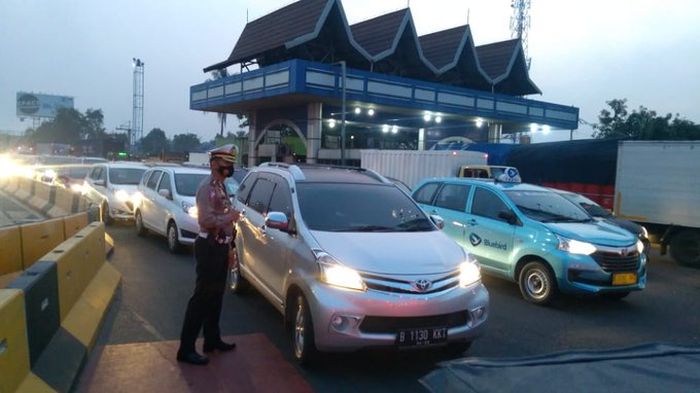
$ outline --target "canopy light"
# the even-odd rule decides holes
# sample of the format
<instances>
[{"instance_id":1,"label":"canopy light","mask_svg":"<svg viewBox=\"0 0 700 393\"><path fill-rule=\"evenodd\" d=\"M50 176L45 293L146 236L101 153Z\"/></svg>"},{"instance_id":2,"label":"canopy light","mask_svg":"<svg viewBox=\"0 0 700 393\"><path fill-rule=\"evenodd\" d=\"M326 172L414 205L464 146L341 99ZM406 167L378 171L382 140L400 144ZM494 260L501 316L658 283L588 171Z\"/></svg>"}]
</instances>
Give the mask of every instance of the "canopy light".
<instances>
[{"instance_id":1,"label":"canopy light","mask_svg":"<svg viewBox=\"0 0 700 393\"><path fill-rule=\"evenodd\" d=\"M481 128L483 124L483 120L482 118L478 118L475 120L475 124L477 128Z\"/></svg>"},{"instance_id":2,"label":"canopy light","mask_svg":"<svg viewBox=\"0 0 700 393\"><path fill-rule=\"evenodd\" d=\"M537 131L538 127L539 126L535 123L531 123L530 126L530 132L535 133Z\"/></svg>"},{"instance_id":3,"label":"canopy light","mask_svg":"<svg viewBox=\"0 0 700 393\"><path fill-rule=\"evenodd\" d=\"M548 125L544 125L542 128L542 133L545 135L549 134L551 131L551 127Z\"/></svg>"},{"instance_id":4,"label":"canopy light","mask_svg":"<svg viewBox=\"0 0 700 393\"><path fill-rule=\"evenodd\" d=\"M329 126L330 128L334 128L336 125L336 121L333 119L332 118L329 122Z\"/></svg>"},{"instance_id":5,"label":"canopy light","mask_svg":"<svg viewBox=\"0 0 700 393\"><path fill-rule=\"evenodd\" d=\"M435 117L435 123L440 124L442 121L442 117L438 115L438 116Z\"/></svg>"},{"instance_id":6,"label":"canopy light","mask_svg":"<svg viewBox=\"0 0 700 393\"><path fill-rule=\"evenodd\" d=\"M394 134L398 133L398 126L394 125L395 126L392 126L391 132Z\"/></svg>"},{"instance_id":7,"label":"canopy light","mask_svg":"<svg viewBox=\"0 0 700 393\"><path fill-rule=\"evenodd\" d=\"M390 129L389 125L385 124L382 127L382 132L384 133L388 133Z\"/></svg>"},{"instance_id":8,"label":"canopy light","mask_svg":"<svg viewBox=\"0 0 700 393\"><path fill-rule=\"evenodd\" d=\"M375 110L370 108L369 110L368 108L367 114L370 116L374 116L375 112Z\"/></svg>"},{"instance_id":9,"label":"canopy light","mask_svg":"<svg viewBox=\"0 0 700 393\"><path fill-rule=\"evenodd\" d=\"M357 115L361 114L361 108L357 107L354 109L354 113Z\"/></svg>"}]
</instances>

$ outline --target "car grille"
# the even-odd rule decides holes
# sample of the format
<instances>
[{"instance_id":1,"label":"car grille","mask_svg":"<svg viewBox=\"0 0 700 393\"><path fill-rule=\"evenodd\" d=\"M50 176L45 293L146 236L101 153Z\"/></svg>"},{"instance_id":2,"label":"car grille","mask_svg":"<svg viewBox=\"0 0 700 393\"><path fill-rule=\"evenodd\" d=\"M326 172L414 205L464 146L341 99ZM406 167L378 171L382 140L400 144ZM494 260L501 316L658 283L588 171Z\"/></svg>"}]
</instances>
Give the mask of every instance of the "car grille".
<instances>
[{"instance_id":1,"label":"car grille","mask_svg":"<svg viewBox=\"0 0 700 393\"><path fill-rule=\"evenodd\" d=\"M381 276L372 274L362 273L361 275L368 289L385 292L405 294L416 294L420 295L441 292L456 287L459 283L459 270L439 275L411 276L411 279ZM430 282L430 286L424 290L420 290L414 283L421 278Z\"/></svg>"},{"instance_id":2,"label":"car grille","mask_svg":"<svg viewBox=\"0 0 700 393\"><path fill-rule=\"evenodd\" d=\"M363 320L360 326L360 331L364 333L396 333L400 330L405 329L420 328L443 327L451 328L466 325L470 319L467 310L448 314L417 317L390 317L366 316Z\"/></svg>"},{"instance_id":3,"label":"car grille","mask_svg":"<svg viewBox=\"0 0 700 393\"><path fill-rule=\"evenodd\" d=\"M607 250L605 251L598 251L591 255L596 262L607 272L618 272L625 271L629 272L638 270L640 263L640 254L635 250L626 255L622 255L620 251Z\"/></svg>"}]
</instances>

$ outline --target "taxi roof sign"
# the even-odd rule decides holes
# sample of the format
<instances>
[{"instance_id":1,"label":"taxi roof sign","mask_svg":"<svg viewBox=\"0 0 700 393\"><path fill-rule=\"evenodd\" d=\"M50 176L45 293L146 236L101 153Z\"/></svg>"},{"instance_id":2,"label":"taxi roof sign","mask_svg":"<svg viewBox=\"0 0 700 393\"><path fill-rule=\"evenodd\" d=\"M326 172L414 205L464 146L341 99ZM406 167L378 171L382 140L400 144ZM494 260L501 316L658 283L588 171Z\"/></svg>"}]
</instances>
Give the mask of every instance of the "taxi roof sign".
<instances>
[{"instance_id":1,"label":"taxi roof sign","mask_svg":"<svg viewBox=\"0 0 700 393\"><path fill-rule=\"evenodd\" d=\"M496 177L495 180L496 182L507 183L513 183L518 184L522 182L519 172L515 167L507 167L503 172L503 173Z\"/></svg>"}]
</instances>

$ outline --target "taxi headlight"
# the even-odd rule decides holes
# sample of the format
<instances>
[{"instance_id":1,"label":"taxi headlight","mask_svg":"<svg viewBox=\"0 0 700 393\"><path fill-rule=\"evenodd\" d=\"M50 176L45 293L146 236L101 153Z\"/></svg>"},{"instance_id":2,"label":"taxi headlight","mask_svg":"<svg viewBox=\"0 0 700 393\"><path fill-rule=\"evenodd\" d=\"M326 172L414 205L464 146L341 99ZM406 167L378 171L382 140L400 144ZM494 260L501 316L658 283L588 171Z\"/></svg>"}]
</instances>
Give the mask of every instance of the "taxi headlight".
<instances>
[{"instance_id":1,"label":"taxi headlight","mask_svg":"<svg viewBox=\"0 0 700 393\"><path fill-rule=\"evenodd\" d=\"M120 202L125 202L129 200L130 198L129 194L124 190L116 190L114 194L115 198Z\"/></svg>"},{"instance_id":2,"label":"taxi headlight","mask_svg":"<svg viewBox=\"0 0 700 393\"><path fill-rule=\"evenodd\" d=\"M193 218L197 218L198 216L198 211L197 206L187 202L182 202L182 207L184 212Z\"/></svg>"},{"instance_id":3,"label":"taxi headlight","mask_svg":"<svg viewBox=\"0 0 700 393\"><path fill-rule=\"evenodd\" d=\"M366 285L357 271L351 268L342 265L330 255L324 252L317 252L317 259L320 269L320 281L333 286L363 291L366 291Z\"/></svg>"},{"instance_id":4,"label":"taxi headlight","mask_svg":"<svg viewBox=\"0 0 700 393\"><path fill-rule=\"evenodd\" d=\"M641 254L644 252L644 245L641 240L638 240L636 244L636 248L638 253Z\"/></svg>"},{"instance_id":5,"label":"taxi headlight","mask_svg":"<svg viewBox=\"0 0 700 393\"><path fill-rule=\"evenodd\" d=\"M641 230L642 232L641 234L644 239L648 239L649 238L649 234L647 229L643 226L641 226Z\"/></svg>"},{"instance_id":6,"label":"taxi headlight","mask_svg":"<svg viewBox=\"0 0 700 393\"><path fill-rule=\"evenodd\" d=\"M460 277L459 275L460 282L460 286L466 287L475 283L479 281L481 277L479 268L478 264L472 261L468 261L460 264Z\"/></svg>"},{"instance_id":7,"label":"taxi headlight","mask_svg":"<svg viewBox=\"0 0 700 393\"><path fill-rule=\"evenodd\" d=\"M557 235L559 242L557 249L568 252L574 254L589 255L595 253L597 250L593 244L572 239L570 239Z\"/></svg>"}]
</instances>

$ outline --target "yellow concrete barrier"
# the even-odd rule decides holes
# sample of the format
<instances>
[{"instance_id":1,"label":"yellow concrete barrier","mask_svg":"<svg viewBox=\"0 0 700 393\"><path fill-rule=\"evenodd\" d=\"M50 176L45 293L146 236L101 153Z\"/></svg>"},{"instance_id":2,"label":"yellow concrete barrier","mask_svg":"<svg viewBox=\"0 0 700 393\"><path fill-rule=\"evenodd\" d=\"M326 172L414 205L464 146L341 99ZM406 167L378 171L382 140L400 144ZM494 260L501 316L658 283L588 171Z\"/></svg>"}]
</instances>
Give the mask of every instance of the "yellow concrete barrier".
<instances>
[{"instance_id":1,"label":"yellow concrete barrier","mask_svg":"<svg viewBox=\"0 0 700 393\"><path fill-rule=\"evenodd\" d=\"M70 311L63 322L62 327L68 331L82 343L89 351L93 348L98 331L103 319L115 293L121 279L121 274L109 264L105 263L90 282L79 299Z\"/></svg>"},{"instance_id":2,"label":"yellow concrete barrier","mask_svg":"<svg viewBox=\"0 0 700 393\"><path fill-rule=\"evenodd\" d=\"M20 229L18 226L11 227L0 229L0 275L20 271L23 269L22 248Z\"/></svg>"},{"instance_id":3,"label":"yellow concrete barrier","mask_svg":"<svg viewBox=\"0 0 700 393\"><path fill-rule=\"evenodd\" d=\"M63 219L53 219L35 223L21 225L20 228L22 242L23 266L25 270L40 258L65 240Z\"/></svg>"},{"instance_id":4,"label":"yellow concrete barrier","mask_svg":"<svg viewBox=\"0 0 700 393\"><path fill-rule=\"evenodd\" d=\"M40 260L56 262L57 268L59 299L61 320L64 320L90 282L105 262L104 245L104 226L100 223L93 223L62 243Z\"/></svg>"},{"instance_id":5,"label":"yellow concrete barrier","mask_svg":"<svg viewBox=\"0 0 700 393\"><path fill-rule=\"evenodd\" d=\"M24 298L21 290L13 289L0 289L0 392L13 392L18 388L29 372L30 365L28 343L26 328L26 320Z\"/></svg>"},{"instance_id":6,"label":"yellow concrete barrier","mask_svg":"<svg viewBox=\"0 0 700 393\"><path fill-rule=\"evenodd\" d=\"M82 212L84 213L80 213L64 217L63 219L64 223L64 229L65 237L68 238L72 237L74 235L88 225L88 216L86 212Z\"/></svg>"},{"instance_id":7,"label":"yellow concrete barrier","mask_svg":"<svg viewBox=\"0 0 700 393\"><path fill-rule=\"evenodd\" d=\"M17 189L19 186L19 177L15 176L10 176L12 177L9 177L4 180L5 182L3 186L3 190L7 193L11 194L15 193Z\"/></svg>"},{"instance_id":8,"label":"yellow concrete barrier","mask_svg":"<svg viewBox=\"0 0 700 393\"><path fill-rule=\"evenodd\" d=\"M58 188L56 191L55 199L53 207L48 212L49 216L54 217L71 214L73 206L73 202L74 192L64 189Z\"/></svg>"},{"instance_id":9,"label":"yellow concrete barrier","mask_svg":"<svg viewBox=\"0 0 700 393\"><path fill-rule=\"evenodd\" d=\"M15 197L23 201L27 201L31 195L32 184L33 180L25 177L20 177L18 180L18 187L14 193Z\"/></svg>"},{"instance_id":10,"label":"yellow concrete barrier","mask_svg":"<svg viewBox=\"0 0 700 393\"><path fill-rule=\"evenodd\" d=\"M53 187L38 181L34 183L34 194L28 201L29 205L40 211L41 211L49 204L50 200L51 188Z\"/></svg>"}]
</instances>

